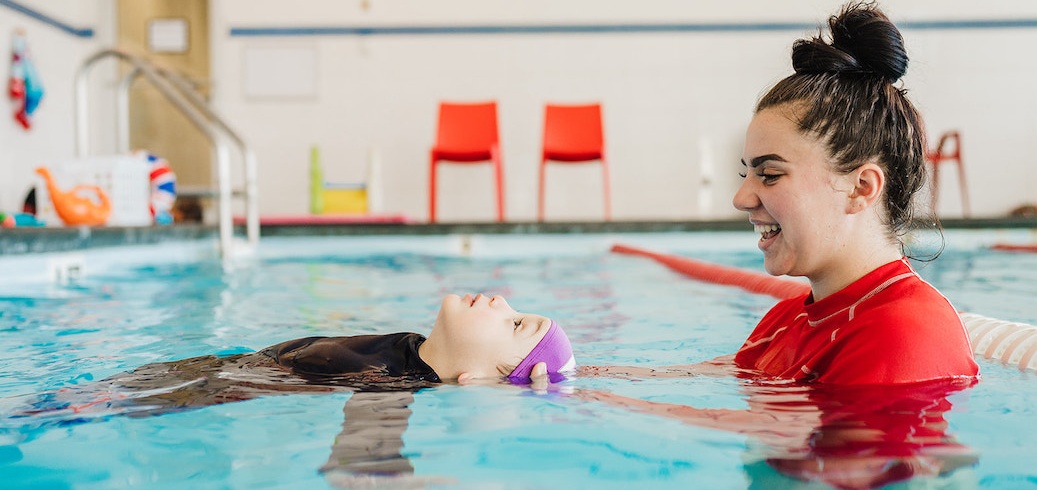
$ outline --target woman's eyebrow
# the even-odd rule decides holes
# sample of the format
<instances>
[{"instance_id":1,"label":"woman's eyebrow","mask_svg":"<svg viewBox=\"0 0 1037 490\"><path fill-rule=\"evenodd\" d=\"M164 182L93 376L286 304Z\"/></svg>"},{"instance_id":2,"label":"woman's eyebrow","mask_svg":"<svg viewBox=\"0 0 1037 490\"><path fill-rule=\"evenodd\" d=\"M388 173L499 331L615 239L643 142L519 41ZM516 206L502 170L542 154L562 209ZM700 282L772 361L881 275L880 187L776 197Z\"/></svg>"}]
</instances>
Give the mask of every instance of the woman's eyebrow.
<instances>
[{"instance_id":1,"label":"woman's eyebrow","mask_svg":"<svg viewBox=\"0 0 1037 490\"><path fill-rule=\"evenodd\" d=\"M751 159L747 166L754 168L758 167L762 164L767 161L773 161L786 162L788 161L779 155L775 154L768 154L766 155L758 156ZM742 163L746 164L743 158Z\"/></svg>"}]
</instances>

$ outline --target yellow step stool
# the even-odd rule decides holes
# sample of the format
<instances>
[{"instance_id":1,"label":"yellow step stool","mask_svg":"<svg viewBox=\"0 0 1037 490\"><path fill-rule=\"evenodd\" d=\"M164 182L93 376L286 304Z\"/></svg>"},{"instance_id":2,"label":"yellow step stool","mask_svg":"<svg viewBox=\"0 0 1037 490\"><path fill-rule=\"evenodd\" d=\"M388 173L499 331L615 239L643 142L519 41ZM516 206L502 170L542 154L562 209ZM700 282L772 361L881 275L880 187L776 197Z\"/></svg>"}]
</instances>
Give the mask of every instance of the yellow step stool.
<instances>
[{"instance_id":1,"label":"yellow step stool","mask_svg":"<svg viewBox=\"0 0 1037 490\"><path fill-rule=\"evenodd\" d=\"M377 150L372 149L368 157L366 181L354 183L333 183L325 182L323 178L323 169L320 162L319 150L315 145L311 148L310 163L310 213L314 215L341 214L366 214L380 211L379 200L371 193L378 188L380 176L380 158Z\"/></svg>"},{"instance_id":2,"label":"yellow step stool","mask_svg":"<svg viewBox=\"0 0 1037 490\"><path fill-rule=\"evenodd\" d=\"M366 185L361 183L353 184L347 184L325 183L323 187L323 205L322 214L363 214L368 212L368 202Z\"/></svg>"}]
</instances>

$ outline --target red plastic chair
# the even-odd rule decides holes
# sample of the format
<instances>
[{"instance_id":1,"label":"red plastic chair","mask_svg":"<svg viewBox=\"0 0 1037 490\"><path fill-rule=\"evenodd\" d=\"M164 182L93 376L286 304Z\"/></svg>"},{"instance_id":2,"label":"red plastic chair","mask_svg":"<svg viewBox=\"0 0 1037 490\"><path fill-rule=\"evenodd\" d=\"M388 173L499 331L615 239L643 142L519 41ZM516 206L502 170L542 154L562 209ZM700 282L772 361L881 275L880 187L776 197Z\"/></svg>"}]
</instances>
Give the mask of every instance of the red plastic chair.
<instances>
[{"instance_id":1,"label":"red plastic chair","mask_svg":"<svg viewBox=\"0 0 1037 490\"><path fill-rule=\"evenodd\" d=\"M430 189L429 222L436 222L437 164L442 163L452 163L469 164L487 162L493 163L497 198L497 221L504 221L502 173L502 165L499 142L496 102L476 103L445 103L440 104L439 111L436 142L430 153Z\"/></svg>"},{"instance_id":2,"label":"red plastic chair","mask_svg":"<svg viewBox=\"0 0 1037 490\"><path fill-rule=\"evenodd\" d=\"M958 131L950 131L942 134L936 147L927 153L926 157L933 167L933 178L931 188L931 206L935 213L939 192L939 171L941 164L952 161L957 164L960 189L964 216L971 217L965 174L961 157L961 139ZM953 151L944 148L953 140Z\"/></svg>"},{"instance_id":3,"label":"red plastic chair","mask_svg":"<svg viewBox=\"0 0 1037 490\"><path fill-rule=\"evenodd\" d=\"M610 193L608 169L604 148L603 128L600 104L578 105L560 105L546 104L545 109L542 154L539 176L538 220L544 221L545 170L548 162L571 164L600 162L602 167L605 221L611 220Z\"/></svg>"}]
</instances>

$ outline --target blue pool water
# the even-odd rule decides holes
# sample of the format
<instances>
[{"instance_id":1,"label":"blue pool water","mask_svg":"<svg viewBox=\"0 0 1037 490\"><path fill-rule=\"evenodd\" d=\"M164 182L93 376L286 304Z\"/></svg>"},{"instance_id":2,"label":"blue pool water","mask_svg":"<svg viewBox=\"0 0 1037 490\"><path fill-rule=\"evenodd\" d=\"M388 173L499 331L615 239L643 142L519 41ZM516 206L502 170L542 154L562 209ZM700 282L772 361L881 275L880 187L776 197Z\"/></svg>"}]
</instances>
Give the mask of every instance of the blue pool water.
<instances>
[{"instance_id":1,"label":"blue pool water","mask_svg":"<svg viewBox=\"0 0 1037 490\"><path fill-rule=\"evenodd\" d=\"M681 233L677 234L288 238L265 238L256 254L224 267L213 258L210 243L179 243L46 256L0 257L0 350L0 480L3 488L333 488L357 484L346 471L321 471L336 450L351 393L277 395L144 418L96 406L82 414L19 416L48 392L88 387L109 376L150 363L203 355L250 352L293 337L408 331L427 334L443 294L473 292L505 295L514 308L555 317L571 336L580 364L657 366L698 362L734 352L775 299L686 279L647 259L608 253L614 242L762 271L753 233ZM745 409L757 387L731 376L699 376L668 379L574 378L543 392L506 384L444 385L414 393L399 456L414 470L410 482L448 488L824 488L783 475L763 462L767 451L756 438L629 410L576 395L582 392L614 393L638 399L720 409ZM983 380L975 387L949 395L948 432L975 460L933 480L920 478L914 482L958 488L1037 488L1037 418L1037 375L982 360ZM998 253L985 248L991 241L1032 240L1026 231L948 232L948 248L939 260L917 268L963 311L1037 325L1037 254ZM64 284L52 278L70 264L81 273ZM793 388L776 388L778 396L797 396Z\"/></svg>"}]
</instances>

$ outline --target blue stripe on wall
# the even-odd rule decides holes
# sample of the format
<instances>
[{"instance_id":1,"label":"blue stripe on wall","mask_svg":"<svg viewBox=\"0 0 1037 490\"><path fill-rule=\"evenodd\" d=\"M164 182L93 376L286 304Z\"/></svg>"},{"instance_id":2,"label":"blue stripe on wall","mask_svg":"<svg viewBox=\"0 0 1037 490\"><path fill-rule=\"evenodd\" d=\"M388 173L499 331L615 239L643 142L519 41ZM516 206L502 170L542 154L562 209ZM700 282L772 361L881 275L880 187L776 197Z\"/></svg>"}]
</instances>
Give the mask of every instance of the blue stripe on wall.
<instances>
[{"instance_id":1,"label":"blue stripe on wall","mask_svg":"<svg viewBox=\"0 0 1037 490\"><path fill-rule=\"evenodd\" d=\"M541 34L645 33L732 32L802 31L817 29L819 25L810 23L705 23L701 24L614 24L592 25L513 25L449 26L427 27L423 26L367 27L336 26L322 27L235 27L230 29L230 35L236 37L279 36L357 36L390 35ZM1037 28L1037 19L995 19L990 20L926 21L904 21L896 24L903 29L936 30Z\"/></svg>"},{"instance_id":2,"label":"blue stripe on wall","mask_svg":"<svg viewBox=\"0 0 1037 490\"><path fill-rule=\"evenodd\" d=\"M11 0L0 0L0 6L4 6L44 23L52 26L74 36L86 38L93 37L94 33L93 28L77 28Z\"/></svg>"},{"instance_id":3,"label":"blue stripe on wall","mask_svg":"<svg viewBox=\"0 0 1037 490\"><path fill-rule=\"evenodd\" d=\"M337 36L364 35L428 35L493 34L616 33L691 32L742 31L773 31L810 29L816 27L812 24L800 23L762 23L760 24L691 24L561 25L463 26L422 27L418 26L388 27L291 27L249 28L231 28L231 36Z\"/></svg>"}]
</instances>

